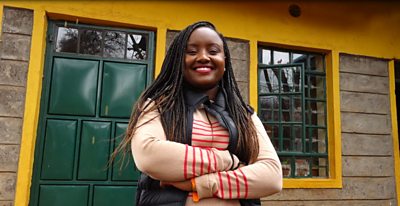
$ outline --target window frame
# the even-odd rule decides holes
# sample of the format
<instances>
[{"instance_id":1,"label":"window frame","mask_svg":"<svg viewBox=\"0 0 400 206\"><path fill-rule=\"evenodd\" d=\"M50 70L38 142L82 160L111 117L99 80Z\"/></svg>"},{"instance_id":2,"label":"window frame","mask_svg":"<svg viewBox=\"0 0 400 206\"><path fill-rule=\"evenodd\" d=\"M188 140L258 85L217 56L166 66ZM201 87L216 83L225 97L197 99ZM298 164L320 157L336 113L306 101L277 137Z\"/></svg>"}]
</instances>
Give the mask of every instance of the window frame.
<instances>
[{"instance_id":1,"label":"window frame","mask_svg":"<svg viewBox=\"0 0 400 206\"><path fill-rule=\"evenodd\" d=\"M253 91L250 95L254 95L251 101L252 105L255 106L255 111L258 112L258 96L258 76L260 53L260 49L267 48L278 48L282 50L287 50L300 51L314 53L316 52L325 54L326 95L327 125L329 125L327 130L328 138L327 136L329 169L329 176L326 178L313 177L315 178L283 178L284 188L342 188L342 175L341 152L341 131L340 108L339 68L339 51L300 47L275 44L266 44L255 41L251 41L250 57L253 63L251 63L251 68L255 68L250 72L250 87Z\"/></svg>"}]
</instances>

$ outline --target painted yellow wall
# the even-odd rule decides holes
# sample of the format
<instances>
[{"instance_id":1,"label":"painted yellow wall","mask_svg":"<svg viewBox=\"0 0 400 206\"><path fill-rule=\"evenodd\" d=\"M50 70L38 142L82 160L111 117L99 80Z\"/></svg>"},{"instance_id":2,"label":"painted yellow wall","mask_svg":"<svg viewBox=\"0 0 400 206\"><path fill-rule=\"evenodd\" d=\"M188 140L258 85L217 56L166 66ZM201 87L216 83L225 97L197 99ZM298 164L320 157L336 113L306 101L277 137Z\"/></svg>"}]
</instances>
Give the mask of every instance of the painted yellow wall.
<instances>
[{"instance_id":1,"label":"painted yellow wall","mask_svg":"<svg viewBox=\"0 0 400 206\"><path fill-rule=\"evenodd\" d=\"M29 189L33 166L33 157L38 117L44 60L45 34L47 27L46 16L52 19L69 20L73 22L148 29L156 31L156 50L155 69L157 74L161 66L165 52L166 33L167 29L179 30L192 23L199 20L208 20L214 23L225 36L248 40L250 44L250 102L253 106L257 106L257 45L262 44L288 45L292 48L303 48L326 52L328 66L327 75L332 78L327 81L329 114L328 119L332 126L329 131L329 144L334 146L334 150L330 150L330 162L337 166L332 168L331 173L334 179L322 180L303 180L299 181L285 180L285 187L302 188L319 187L341 187L341 153L340 128L339 73L338 69L339 53L346 53L390 59L395 58L400 59L400 11L400 4L391 2L383 3L370 1L364 2L356 1L349 3L318 3L314 1L296 3L302 8L302 15L297 18L291 17L288 12L288 7L292 2L287 1L271 3L238 1L233 2L225 1L218 2L186 1L73 1L3 1L0 5L10 6L30 9L34 10L34 22L27 87L27 92L19 167L18 177L15 205L27 205L29 200Z\"/></svg>"}]
</instances>

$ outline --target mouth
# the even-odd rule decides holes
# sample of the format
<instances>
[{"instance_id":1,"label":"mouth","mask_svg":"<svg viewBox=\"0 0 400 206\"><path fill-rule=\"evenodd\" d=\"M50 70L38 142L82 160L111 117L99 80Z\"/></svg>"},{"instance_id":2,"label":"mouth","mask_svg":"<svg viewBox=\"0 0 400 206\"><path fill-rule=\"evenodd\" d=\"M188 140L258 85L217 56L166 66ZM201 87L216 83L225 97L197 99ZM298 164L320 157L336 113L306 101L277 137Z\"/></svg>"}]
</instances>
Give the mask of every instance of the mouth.
<instances>
[{"instance_id":1,"label":"mouth","mask_svg":"<svg viewBox=\"0 0 400 206\"><path fill-rule=\"evenodd\" d=\"M195 67L193 70L199 73L208 73L212 71L213 69L214 71L214 68L210 66L198 66L200 67Z\"/></svg>"}]
</instances>

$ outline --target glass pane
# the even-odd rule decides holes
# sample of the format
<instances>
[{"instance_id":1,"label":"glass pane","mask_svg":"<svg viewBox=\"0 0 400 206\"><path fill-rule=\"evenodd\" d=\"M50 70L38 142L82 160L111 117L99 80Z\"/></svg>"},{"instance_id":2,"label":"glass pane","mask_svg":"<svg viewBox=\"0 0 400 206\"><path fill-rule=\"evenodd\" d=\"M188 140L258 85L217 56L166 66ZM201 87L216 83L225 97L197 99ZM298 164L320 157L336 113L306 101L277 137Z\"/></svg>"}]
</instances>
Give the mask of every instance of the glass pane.
<instances>
[{"instance_id":1,"label":"glass pane","mask_svg":"<svg viewBox=\"0 0 400 206\"><path fill-rule=\"evenodd\" d=\"M325 99L325 87L326 89L325 80L325 76L313 75L309 75L308 80L308 93L306 93L306 97L313 98L321 99Z\"/></svg>"},{"instance_id":2,"label":"glass pane","mask_svg":"<svg viewBox=\"0 0 400 206\"><path fill-rule=\"evenodd\" d=\"M302 130L302 126L300 125L298 126L293 126L292 131L292 136L294 140L294 146L293 151L300 152L304 151L303 150L303 140L302 142L303 137Z\"/></svg>"},{"instance_id":3,"label":"glass pane","mask_svg":"<svg viewBox=\"0 0 400 206\"><path fill-rule=\"evenodd\" d=\"M277 68L269 68L267 69L262 71L262 75L264 75L265 82L264 87L265 87L263 91L266 91L266 93L279 93L279 69Z\"/></svg>"},{"instance_id":4,"label":"glass pane","mask_svg":"<svg viewBox=\"0 0 400 206\"><path fill-rule=\"evenodd\" d=\"M317 101L307 101L306 104L307 105L306 112L307 117L306 120L308 125L325 126L326 126L326 104L325 102Z\"/></svg>"},{"instance_id":5,"label":"glass pane","mask_svg":"<svg viewBox=\"0 0 400 206\"><path fill-rule=\"evenodd\" d=\"M92 30L81 30L80 42L80 46L79 53L83 54L98 55L100 56L101 55L101 51L102 35L100 31Z\"/></svg>"},{"instance_id":6,"label":"glass pane","mask_svg":"<svg viewBox=\"0 0 400 206\"><path fill-rule=\"evenodd\" d=\"M301 96L299 95L289 95L285 96L281 96L281 115L281 121L284 122L302 122L303 120L302 111Z\"/></svg>"},{"instance_id":7,"label":"glass pane","mask_svg":"<svg viewBox=\"0 0 400 206\"><path fill-rule=\"evenodd\" d=\"M312 141L312 145L311 150L310 152L315 153L326 153L326 129L314 128L309 128L310 133L310 137Z\"/></svg>"},{"instance_id":8,"label":"glass pane","mask_svg":"<svg viewBox=\"0 0 400 206\"><path fill-rule=\"evenodd\" d=\"M271 59L271 50L262 49L262 63L265 64L272 64Z\"/></svg>"},{"instance_id":9,"label":"glass pane","mask_svg":"<svg viewBox=\"0 0 400 206\"><path fill-rule=\"evenodd\" d=\"M289 62L289 53L287 52L273 51L273 54L274 64L288 64Z\"/></svg>"},{"instance_id":10,"label":"glass pane","mask_svg":"<svg viewBox=\"0 0 400 206\"><path fill-rule=\"evenodd\" d=\"M292 171L291 162L292 162L290 158L285 157L281 157L281 161L282 167L283 177L291 177L291 169Z\"/></svg>"},{"instance_id":11,"label":"glass pane","mask_svg":"<svg viewBox=\"0 0 400 206\"><path fill-rule=\"evenodd\" d=\"M310 55L310 68L308 69L316 71L323 72L325 71L324 61L324 57L323 55L313 54L314 55Z\"/></svg>"},{"instance_id":12,"label":"glass pane","mask_svg":"<svg viewBox=\"0 0 400 206\"><path fill-rule=\"evenodd\" d=\"M269 82L269 76L267 72L267 70L261 70L259 80L259 93L260 95L267 94L271 92L271 86Z\"/></svg>"},{"instance_id":13,"label":"glass pane","mask_svg":"<svg viewBox=\"0 0 400 206\"><path fill-rule=\"evenodd\" d=\"M301 68L300 66L298 67L286 67L281 69L281 81L282 91L285 92L301 92L301 87L300 85L302 84L301 77Z\"/></svg>"},{"instance_id":14,"label":"glass pane","mask_svg":"<svg viewBox=\"0 0 400 206\"><path fill-rule=\"evenodd\" d=\"M274 96L266 96L268 97L263 96L265 97L260 97L259 102L260 100L260 118L264 121L277 121L279 120L278 111L278 97Z\"/></svg>"},{"instance_id":15,"label":"glass pane","mask_svg":"<svg viewBox=\"0 0 400 206\"><path fill-rule=\"evenodd\" d=\"M270 124L263 124L269 137L271 141L274 146L275 150L279 150L279 137L278 139L279 131L279 126L274 125Z\"/></svg>"},{"instance_id":16,"label":"glass pane","mask_svg":"<svg viewBox=\"0 0 400 206\"><path fill-rule=\"evenodd\" d=\"M142 60L147 59L147 38L145 35L139 34L128 34L127 56L127 60L128 59Z\"/></svg>"},{"instance_id":17,"label":"glass pane","mask_svg":"<svg viewBox=\"0 0 400 206\"><path fill-rule=\"evenodd\" d=\"M78 29L72 28L59 27L58 30L57 38L56 43L56 52L63 52L76 53L77 49L78 35Z\"/></svg>"},{"instance_id":18,"label":"glass pane","mask_svg":"<svg viewBox=\"0 0 400 206\"><path fill-rule=\"evenodd\" d=\"M283 125L282 128L283 147L283 151L292 151L293 146L292 145L293 139L292 141L293 134L292 127L289 125Z\"/></svg>"},{"instance_id":19,"label":"glass pane","mask_svg":"<svg viewBox=\"0 0 400 206\"><path fill-rule=\"evenodd\" d=\"M303 64L307 65L305 64L307 56L306 54L292 53L292 63L305 63Z\"/></svg>"},{"instance_id":20,"label":"glass pane","mask_svg":"<svg viewBox=\"0 0 400 206\"><path fill-rule=\"evenodd\" d=\"M295 176L299 177L303 177L310 176L310 161L307 159L296 159L295 166Z\"/></svg>"},{"instance_id":21,"label":"glass pane","mask_svg":"<svg viewBox=\"0 0 400 206\"><path fill-rule=\"evenodd\" d=\"M301 96L299 96L295 95L297 96L292 96L292 121L301 122L303 121L302 105L302 101Z\"/></svg>"},{"instance_id":22,"label":"glass pane","mask_svg":"<svg viewBox=\"0 0 400 206\"><path fill-rule=\"evenodd\" d=\"M325 178L328 177L328 171L327 162L327 158L313 157L312 160L312 176L315 177L321 177Z\"/></svg>"},{"instance_id":23,"label":"glass pane","mask_svg":"<svg viewBox=\"0 0 400 206\"><path fill-rule=\"evenodd\" d=\"M122 58L123 60L125 53L125 48L126 34L122 32L108 31L109 32L105 32L104 49L104 55L105 57Z\"/></svg>"}]
</instances>

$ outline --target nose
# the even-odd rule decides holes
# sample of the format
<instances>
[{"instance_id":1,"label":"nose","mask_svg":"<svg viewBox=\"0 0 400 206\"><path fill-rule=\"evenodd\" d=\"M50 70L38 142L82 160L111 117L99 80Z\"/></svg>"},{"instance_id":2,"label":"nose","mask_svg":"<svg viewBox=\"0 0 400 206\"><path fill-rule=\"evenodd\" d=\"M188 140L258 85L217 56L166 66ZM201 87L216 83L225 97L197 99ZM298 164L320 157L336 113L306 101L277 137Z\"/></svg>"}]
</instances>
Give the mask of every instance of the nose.
<instances>
[{"instance_id":1,"label":"nose","mask_svg":"<svg viewBox=\"0 0 400 206\"><path fill-rule=\"evenodd\" d=\"M200 50L202 51L198 52L197 61L201 63L206 63L210 61L210 59L208 55L208 52L205 50Z\"/></svg>"}]
</instances>

